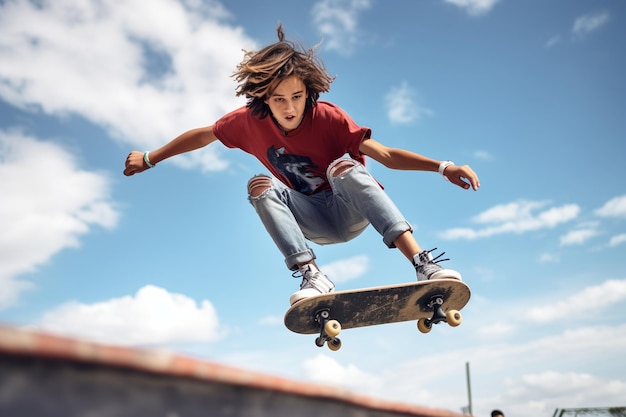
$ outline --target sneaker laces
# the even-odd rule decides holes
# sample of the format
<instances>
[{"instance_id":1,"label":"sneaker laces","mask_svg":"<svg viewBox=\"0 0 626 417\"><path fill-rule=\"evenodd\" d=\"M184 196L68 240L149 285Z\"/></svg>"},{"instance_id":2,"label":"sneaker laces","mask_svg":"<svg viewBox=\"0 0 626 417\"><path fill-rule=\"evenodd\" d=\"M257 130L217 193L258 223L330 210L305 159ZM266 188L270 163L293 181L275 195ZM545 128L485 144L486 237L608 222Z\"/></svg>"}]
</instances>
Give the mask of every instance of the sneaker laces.
<instances>
[{"instance_id":1,"label":"sneaker laces","mask_svg":"<svg viewBox=\"0 0 626 417\"><path fill-rule=\"evenodd\" d=\"M442 259L438 259L441 258L445 253L446 252L442 252L442 253L433 258L430 262L437 264L441 262L447 261L451 260L448 258ZM434 249L424 251L423 253L427 256L433 252L437 250L437 248L432 248Z\"/></svg>"},{"instance_id":2,"label":"sneaker laces","mask_svg":"<svg viewBox=\"0 0 626 417\"><path fill-rule=\"evenodd\" d=\"M310 269L310 266L308 270L304 271L300 268L292 273L292 277L298 279L302 279L302 281L300 285L301 288L304 288L307 284L311 284L311 278L315 278L315 272ZM308 277L306 273L306 272L309 272Z\"/></svg>"},{"instance_id":3,"label":"sneaker laces","mask_svg":"<svg viewBox=\"0 0 626 417\"><path fill-rule=\"evenodd\" d=\"M312 288L321 293L334 291L335 286L329 278L314 265L307 265L304 270L300 268L292 273L292 277L302 279L300 286L301 289Z\"/></svg>"}]
</instances>

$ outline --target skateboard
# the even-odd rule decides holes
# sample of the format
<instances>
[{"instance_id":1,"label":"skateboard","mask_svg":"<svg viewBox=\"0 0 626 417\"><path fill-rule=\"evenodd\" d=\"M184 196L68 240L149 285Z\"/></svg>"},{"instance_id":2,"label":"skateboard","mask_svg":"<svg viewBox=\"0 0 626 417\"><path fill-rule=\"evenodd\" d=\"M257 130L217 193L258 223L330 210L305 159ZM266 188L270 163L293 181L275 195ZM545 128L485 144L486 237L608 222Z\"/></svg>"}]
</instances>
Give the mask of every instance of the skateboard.
<instances>
[{"instance_id":1,"label":"skateboard","mask_svg":"<svg viewBox=\"0 0 626 417\"><path fill-rule=\"evenodd\" d=\"M326 343L329 349L335 351L341 348L341 340L337 337L342 329L347 329L406 321L417 320L418 331L427 334L435 323L446 322L453 327L460 325L462 320L460 311L468 302L471 295L470 289L464 282L454 279L438 279L440 280L425 281L334 292L303 299L290 307L284 318L285 326L293 332L303 334L319 334L314 343L321 348Z\"/></svg>"}]
</instances>

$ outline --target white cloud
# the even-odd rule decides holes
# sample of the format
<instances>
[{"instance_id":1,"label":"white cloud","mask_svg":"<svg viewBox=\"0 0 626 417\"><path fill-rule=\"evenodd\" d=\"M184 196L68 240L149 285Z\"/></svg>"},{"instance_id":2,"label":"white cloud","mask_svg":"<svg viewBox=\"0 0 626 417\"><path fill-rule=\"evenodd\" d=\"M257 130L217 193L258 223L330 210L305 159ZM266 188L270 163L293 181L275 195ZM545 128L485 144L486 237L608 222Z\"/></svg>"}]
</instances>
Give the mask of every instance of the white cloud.
<instances>
[{"instance_id":1,"label":"white cloud","mask_svg":"<svg viewBox=\"0 0 626 417\"><path fill-rule=\"evenodd\" d=\"M610 16L607 11L599 11L601 12L591 13L581 16L576 19L572 28L572 33L578 37L582 37L592 32L597 30L609 22Z\"/></svg>"},{"instance_id":2,"label":"white cloud","mask_svg":"<svg viewBox=\"0 0 626 417\"><path fill-rule=\"evenodd\" d=\"M367 256L363 255L360 255L319 266L320 268L335 284L340 284L356 279L361 276L367 271L369 264L369 260Z\"/></svg>"},{"instance_id":3,"label":"white cloud","mask_svg":"<svg viewBox=\"0 0 626 417\"><path fill-rule=\"evenodd\" d=\"M610 19L610 15L606 10L594 13L590 13L579 17L575 20L571 30L571 37L573 41L580 39L597 30L606 24L607 24ZM549 49L559 44L563 41L563 37L560 35L554 35L544 44L545 48Z\"/></svg>"},{"instance_id":4,"label":"white cloud","mask_svg":"<svg viewBox=\"0 0 626 417\"><path fill-rule=\"evenodd\" d=\"M229 76L243 57L242 49L253 49L253 42L243 34L242 29L222 23L227 13L217 3L183 2L172 0L154 0L148 8L142 0L132 0L121 2L69 2L59 1L34 3L26 0L17 0L0 4L0 62L0 97L14 106L53 115L76 113L105 128L115 137L137 149L154 149L187 129L212 123L223 114L243 104L234 94L235 84ZM221 160L212 146L205 150L175 158L174 163L210 170L224 169L226 162Z\"/></svg>"},{"instance_id":5,"label":"white cloud","mask_svg":"<svg viewBox=\"0 0 626 417\"><path fill-rule=\"evenodd\" d=\"M623 301L626 300L626 280L610 280L598 285L585 288L581 291L561 301L557 302L546 303L544 306L531 308L527 313L527 317L534 322L548 322L570 317L582 316L587 315L591 312L597 311L599 306L606 308Z\"/></svg>"},{"instance_id":6,"label":"white cloud","mask_svg":"<svg viewBox=\"0 0 626 417\"><path fill-rule=\"evenodd\" d=\"M473 155L474 157L481 160L485 161L489 161L493 159L493 156L487 151L482 150L478 150L473 153Z\"/></svg>"},{"instance_id":7,"label":"white cloud","mask_svg":"<svg viewBox=\"0 0 626 417\"><path fill-rule=\"evenodd\" d=\"M596 383L601 381L611 384L611 389L606 391L603 384L583 384L584 378L558 378L559 385L547 390L543 384L548 378L538 377L547 372L575 376L569 369L575 364L579 374L585 373L590 363L620 363L626 343L626 325L612 326L595 326L571 331L564 331L545 337L537 337L537 328L517 328L511 335L509 325L496 325L485 328L483 322L475 333L488 337L489 344L461 343L454 349L443 352L430 350L420 344L415 360L398 362L375 374L378 380L368 380L375 375L357 368L350 371L355 375L365 374L367 383L360 385L357 376L353 380L353 385L341 382L343 386L380 397L401 400L410 398L412 402L438 408L451 409L454 405L463 406L467 399L464 385L458 381L464 380L463 365L468 360L471 364L473 386L480 386L479 390L474 391L475 415L486 415L493 407L495 394L498 402L516 410L516 415L532 415L549 416L556 408L565 404L572 407L585 406L598 399L603 399L603 404L620 404L625 395L626 381L622 379L590 376ZM331 362L324 365L317 375L335 373L325 365L332 366ZM510 343L499 342L521 334L526 337ZM559 392L568 393L571 397L565 402L565 396L553 399ZM551 366L549 370L544 369L546 362ZM522 375L513 380L509 375Z\"/></svg>"},{"instance_id":8,"label":"white cloud","mask_svg":"<svg viewBox=\"0 0 626 417\"><path fill-rule=\"evenodd\" d=\"M537 410L533 410L533 404L528 401L528 397L534 393L541 392L543 400L534 404L545 409L555 408L566 404L570 407L575 406L581 407L590 404L599 404L604 406L613 404L618 405L615 400L621 396L626 396L626 382L615 379L609 379L595 376L587 373L567 372L546 371L541 373L527 374L518 379L506 378L505 387L508 392L509 401L514 404L522 401L527 403L525 415L537 415ZM596 387L602 387L601 391ZM584 402L580 401L584 398Z\"/></svg>"},{"instance_id":9,"label":"white cloud","mask_svg":"<svg viewBox=\"0 0 626 417\"><path fill-rule=\"evenodd\" d=\"M496 367L503 361L517 361L516 371L521 371L522 376L514 378L506 376L502 379L504 386L500 388L502 397L510 407L514 407L519 415L551 415L554 409L565 404L569 407L582 407L591 404L620 405L625 394L626 381L615 378L593 376L587 369L594 369L588 363L618 363L626 346L626 339L622 333L626 328L625 324L612 327L595 325L592 327L567 330L557 334L523 343L519 346L507 345L492 353ZM605 384L609 384L611 388L605 390ZM576 368L576 372L571 372L572 366ZM509 365L508 374L513 370Z\"/></svg>"},{"instance_id":10,"label":"white cloud","mask_svg":"<svg viewBox=\"0 0 626 417\"><path fill-rule=\"evenodd\" d=\"M332 375L333 386L348 387L352 389L362 391L372 391L380 388L381 379L375 375L371 375L361 370L353 364L343 364L332 358L323 354L316 355L305 360L302 366L305 374L307 378L315 382L324 383L328 382L329 375Z\"/></svg>"},{"instance_id":11,"label":"white cloud","mask_svg":"<svg viewBox=\"0 0 626 417\"><path fill-rule=\"evenodd\" d=\"M446 2L454 5L465 10L469 14L473 16L477 16L485 14L489 12L495 5L499 0L443 0Z\"/></svg>"},{"instance_id":12,"label":"white cloud","mask_svg":"<svg viewBox=\"0 0 626 417\"><path fill-rule=\"evenodd\" d=\"M387 115L392 124L406 124L420 119L421 117L430 115L433 113L430 109L420 106L416 101L415 93L411 89L405 81L400 87L393 87L385 97L385 102L387 109Z\"/></svg>"},{"instance_id":13,"label":"white cloud","mask_svg":"<svg viewBox=\"0 0 626 417\"><path fill-rule=\"evenodd\" d=\"M142 288L133 296L125 296L91 304L72 302L63 305L43 315L37 326L42 329L76 337L107 343L126 345L159 345L192 342L210 342L220 338L218 318L212 303L205 300L198 305L194 300L184 295L171 293L162 288L149 285Z\"/></svg>"},{"instance_id":14,"label":"white cloud","mask_svg":"<svg viewBox=\"0 0 626 417\"><path fill-rule=\"evenodd\" d=\"M617 246L626 242L626 234L620 234L615 236L614 236L610 239L609 246L613 247L616 246Z\"/></svg>"},{"instance_id":15,"label":"white cloud","mask_svg":"<svg viewBox=\"0 0 626 417\"><path fill-rule=\"evenodd\" d=\"M490 225L482 229L460 228L449 229L440 235L445 239L477 239L500 234L511 233L521 234L527 232L556 227L557 225L571 221L578 216L580 209L577 205L573 204L549 208L538 213L536 211L546 206L545 202L520 201L496 206L474 217L473 222Z\"/></svg>"},{"instance_id":16,"label":"white cloud","mask_svg":"<svg viewBox=\"0 0 626 417\"><path fill-rule=\"evenodd\" d=\"M545 47L549 49L555 46L561 42L561 36L559 35L554 35L556 36L552 36L545 44Z\"/></svg>"},{"instance_id":17,"label":"white cloud","mask_svg":"<svg viewBox=\"0 0 626 417\"><path fill-rule=\"evenodd\" d=\"M571 231L564 235L560 237L560 246L577 245L581 245L593 237L598 235L598 231L594 228L583 228Z\"/></svg>"},{"instance_id":18,"label":"white cloud","mask_svg":"<svg viewBox=\"0 0 626 417\"><path fill-rule=\"evenodd\" d=\"M32 287L30 283L16 279L22 274L33 271L63 249L80 246L80 237L88 233L93 226L112 228L117 225L118 215L109 194L110 183L105 175L80 169L72 156L64 149L53 143L40 141L17 132L0 132L0 192L3 202L0 206L0 285L0 308L6 308L16 303L21 292Z\"/></svg>"},{"instance_id":19,"label":"white cloud","mask_svg":"<svg viewBox=\"0 0 626 417\"><path fill-rule=\"evenodd\" d=\"M482 228L455 228L444 231L441 235L443 239L466 239L470 240L508 233L520 234L543 229L550 229L573 220L579 216L581 209L577 204L569 204L545 209L548 203L541 201L527 201L523 200L495 206L475 216L472 221L486 226ZM562 246L583 244L600 233L596 223L592 222L567 233L559 238ZM626 217L626 195L611 199L600 208L595 211L596 215L602 217L612 217L619 218ZM621 242L621 238L617 236L609 245L614 246Z\"/></svg>"},{"instance_id":20,"label":"white cloud","mask_svg":"<svg viewBox=\"0 0 626 417\"><path fill-rule=\"evenodd\" d=\"M278 326L282 324L283 324L283 317L279 316L265 316L259 320L259 324L266 326Z\"/></svg>"},{"instance_id":21,"label":"white cloud","mask_svg":"<svg viewBox=\"0 0 626 417\"><path fill-rule=\"evenodd\" d=\"M607 217L626 218L626 195L622 196L616 197L607 202L600 208L595 211L595 214L602 217Z\"/></svg>"},{"instance_id":22,"label":"white cloud","mask_svg":"<svg viewBox=\"0 0 626 417\"><path fill-rule=\"evenodd\" d=\"M493 337L501 337L512 334L516 329L516 327L510 323L493 323L480 327L479 332L480 336Z\"/></svg>"},{"instance_id":23,"label":"white cloud","mask_svg":"<svg viewBox=\"0 0 626 417\"><path fill-rule=\"evenodd\" d=\"M359 14L363 11L368 10L371 6L370 0L321 0L313 5L311 13L320 33L324 36L324 47L329 50L333 50L341 54L348 55L351 53L359 41L360 33L358 26L358 20Z\"/></svg>"},{"instance_id":24,"label":"white cloud","mask_svg":"<svg viewBox=\"0 0 626 417\"><path fill-rule=\"evenodd\" d=\"M548 253L544 253L540 255L539 260L540 263L556 263L560 261L560 260L559 256L554 254Z\"/></svg>"}]
</instances>

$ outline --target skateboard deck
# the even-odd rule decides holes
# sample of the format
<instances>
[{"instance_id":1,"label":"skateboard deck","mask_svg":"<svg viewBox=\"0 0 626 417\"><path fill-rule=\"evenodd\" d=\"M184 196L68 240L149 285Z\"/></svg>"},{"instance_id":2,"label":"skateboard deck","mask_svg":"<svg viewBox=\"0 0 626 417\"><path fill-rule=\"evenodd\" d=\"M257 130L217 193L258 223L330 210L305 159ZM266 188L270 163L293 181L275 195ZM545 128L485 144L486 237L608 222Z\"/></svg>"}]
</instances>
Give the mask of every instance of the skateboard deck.
<instances>
[{"instance_id":1,"label":"skateboard deck","mask_svg":"<svg viewBox=\"0 0 626 417\"><path fill-rule=\"evenodd\" d=\"M327 342L331 351L341 348L341 341L336 337L342 329L347 329L406 321L417 320L418 329L424 333L429 332L433 324L444 322L456 327L463 321L459 311L467 304L471 295L470 288L464 282L454 279L432 280L351 290L340 291L307 298L296 303L285 313L284 322L287 328L295 333L308 334L319 334L315 341L316 345L322 346Z\"/></svg>"}]
</instances>

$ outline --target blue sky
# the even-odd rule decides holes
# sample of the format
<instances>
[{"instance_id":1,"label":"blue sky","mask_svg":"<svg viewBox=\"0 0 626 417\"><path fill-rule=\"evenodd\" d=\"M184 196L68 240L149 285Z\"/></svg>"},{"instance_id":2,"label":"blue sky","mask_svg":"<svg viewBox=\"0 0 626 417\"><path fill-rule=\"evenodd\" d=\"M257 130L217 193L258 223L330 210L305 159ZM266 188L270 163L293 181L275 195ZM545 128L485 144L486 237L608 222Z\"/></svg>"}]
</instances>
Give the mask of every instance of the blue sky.
<instances>
[{"instance_id":1,"label":"blue sky","mask_svg":"<svg viewBox=\"0 0 626 417\"><path fill-rule=\"evenodd\" d=\"M616 0L482 0L251 2L173 1L127 2L1 0L0 6L0 322L61 333L109 343L169 349L202 358L297 379L335 385L384 398L456 410L466 405L465 363L470 362L474 415L486 416L494 408L502 408L508 416L550 416L556 407L623 406L626 393L626 186L624 182L626 83L626 3ZM482 181L478 193L456 189L433 173L390 171L372 161L368 166L413 225L420 245L445 251L474 292L460 328L439 327L422 336L411 322L344 332L341 352L315 348L313 338L290 333L281 323L290 295L298 287L245 197L246 182L264 168L247 154L217 145L163 162L155 169L128 179L121 174L128 151L155 149L189 128L211 124L223 114L243 104L235 95L231 74L244 53L275 41L275 26L281 20L289 38L310 47L322 40L318 52L336 81L324 99L338 103L382 143L473 166ZM387 250L374 230L349 243L315 248L319 263L341 289L411 281L415 272L397 251Z\"/></svg>"}]
</instances>

